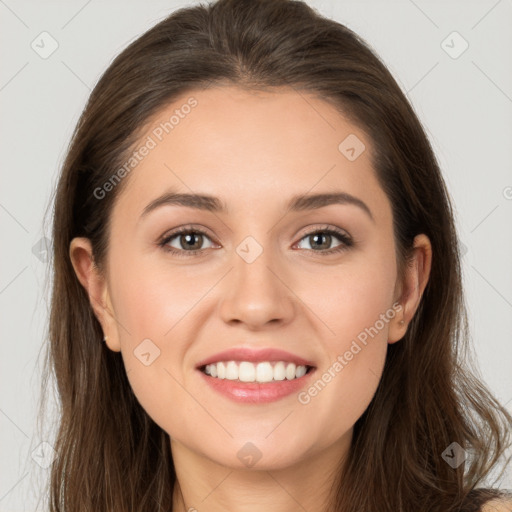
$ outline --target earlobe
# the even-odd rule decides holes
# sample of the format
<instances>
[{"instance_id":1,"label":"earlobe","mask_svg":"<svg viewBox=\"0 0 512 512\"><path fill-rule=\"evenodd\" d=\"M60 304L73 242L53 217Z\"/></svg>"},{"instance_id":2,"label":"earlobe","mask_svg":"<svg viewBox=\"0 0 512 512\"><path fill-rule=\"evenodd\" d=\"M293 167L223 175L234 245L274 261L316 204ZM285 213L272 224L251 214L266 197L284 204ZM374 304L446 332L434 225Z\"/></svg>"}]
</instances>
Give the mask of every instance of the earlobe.
<instances>
[{"instance_id":1,"label":"earlobe","mask_svg":"<svg viewBox=\"0 0 512 512\"><path fill-rule=\"evenodd\" d=\"M116 325L112 308L109 298L107 283L105 278L99 270L94 261L91 242L88 238L78 237L72 240L70 244L69 256L78 279L88 295L91 306L95 315L102 327L104 335L108 337L107 344L112 351L120 351ZM98 340L99 344L103 340Z\"/></svg>"},{"instance_id":2,"label":"earlobe","mask_svg":"<svg viewBox=\"0 0 512 512\"><path fill-rule=\"evenodd\" d=\"M424 234L420 234L415 237L413 247L413 253L412 258L407 265L404 280L400 287L399 297L395 299L403 306L390 324L388 335L388 343L393 343L402 339L406 332L407 328L418 308L430 275L432 259L432 247L429 238Z\"/></svg>"}]
</instances>

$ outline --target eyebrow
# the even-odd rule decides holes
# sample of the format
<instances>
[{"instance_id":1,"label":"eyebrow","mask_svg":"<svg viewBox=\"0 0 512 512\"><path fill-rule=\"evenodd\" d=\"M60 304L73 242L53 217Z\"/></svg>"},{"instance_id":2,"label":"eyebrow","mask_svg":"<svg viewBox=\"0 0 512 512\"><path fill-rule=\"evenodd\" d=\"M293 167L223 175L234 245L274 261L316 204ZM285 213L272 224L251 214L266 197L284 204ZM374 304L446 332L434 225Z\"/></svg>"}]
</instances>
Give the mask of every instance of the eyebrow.
<instances>
[{"instance_id":1,"label":"eyebrow","mask_svg":"<svg viewBox=\"0 0 512 512\"><path fill-rule=\"evenodd\" d=\"M203 194L199 194L181 193L173 191L168 191L150 202L144 209L141 215L141 218L146 216L151 212L160 207L166 205L176 205L217 213L228 213L228 209L225 203L217 197ZM287 210L294 212L319 209L327 206L336 204L343 205L353 205L358 207L364 211L374 223L375 219L370 209L361 199L345 192L331 193L305 194L293 196L287 204Z\"/></svg>"}]
</instances>

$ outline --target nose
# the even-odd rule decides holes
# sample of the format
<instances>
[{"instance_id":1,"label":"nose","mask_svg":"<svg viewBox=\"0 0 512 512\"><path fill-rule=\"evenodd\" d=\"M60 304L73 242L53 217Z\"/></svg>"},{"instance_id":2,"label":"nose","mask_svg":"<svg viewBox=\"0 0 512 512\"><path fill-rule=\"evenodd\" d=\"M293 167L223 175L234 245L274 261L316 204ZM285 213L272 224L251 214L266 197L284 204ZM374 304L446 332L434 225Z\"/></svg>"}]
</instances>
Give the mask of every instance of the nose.
<instances>
[{"instance_id":1,"label":"nose","mask_svg":"<svg viewBox=\"0 0 512 512\"><path fill-rule=\"evenodd\" d=\"M287 274L277 262L277 258L273 257L270 250L265 249L252 262L250 258L243 257L235 251L232 258L233 268L222 282L224 287L220 307L220 314L224 322L233 324L238 323L245 324L248 329L253 330L260 329L268 324L284 325L290 322L296 313L297 300L290 285L287 281Z\"/></svg>"}]
</instances>

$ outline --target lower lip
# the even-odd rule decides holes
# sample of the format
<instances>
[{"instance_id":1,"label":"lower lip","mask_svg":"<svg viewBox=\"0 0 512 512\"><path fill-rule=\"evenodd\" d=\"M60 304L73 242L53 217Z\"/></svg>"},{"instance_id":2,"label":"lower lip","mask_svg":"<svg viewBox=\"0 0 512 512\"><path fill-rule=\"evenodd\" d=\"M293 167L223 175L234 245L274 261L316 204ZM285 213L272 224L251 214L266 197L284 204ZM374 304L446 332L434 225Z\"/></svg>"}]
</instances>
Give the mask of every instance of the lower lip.
<instances>
[{"instance_id":1,"label":"lower lip","mask_svg":"<svg viewBox=\"0 0 512 512\"><path fill-rule=\"evenodd\" d=\"M236 402L245 403L267 403L276 401L297 392L304 387L314 372L314 367L302 377L289 380L277 381L273 381L266 383L259 383L255 382L245 383L235 380L221 379L212 377L197 369L207 384L216 391Z\"/></svg>"}]
</instances>

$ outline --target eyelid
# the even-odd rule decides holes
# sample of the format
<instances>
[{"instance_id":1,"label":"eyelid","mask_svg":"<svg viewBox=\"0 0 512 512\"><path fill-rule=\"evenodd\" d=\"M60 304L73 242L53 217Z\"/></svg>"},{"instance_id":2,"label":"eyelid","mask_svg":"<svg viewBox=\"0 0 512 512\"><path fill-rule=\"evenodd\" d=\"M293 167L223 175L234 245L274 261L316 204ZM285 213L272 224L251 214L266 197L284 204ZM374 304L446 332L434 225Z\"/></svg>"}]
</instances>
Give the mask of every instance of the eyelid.
<instances>
[{"instance_id":1,"label":"eyelid","mask_svg":"<svg viewBox=\"0 0 512 512\"><path fill-rule=\"evenodd\" d=\"M157 242L161 243L170 237L174 237L180 234L190 232L195 232L203 234L215 241L215 238L208 229L202 226L193 224L187 224L167 231L162 235L160 236Z\"/></svg>"},{"instance_id":2,"label":"eyelid","mask_svg":"<svg viewBox=\"0 0 512 512\"><path fill-rule=\"evenodd\" d=\"M321 256L327 256L340 253L353 247L356 245L354 238L350 235L348 231L333 225L324 224L316 227L311 227L305 232L298 236L298 241L293 245L296 246L303 240L309 236L311 236L316 233L327 233L331 236L333 236L340 241L339 245L330 249L319 251L315 251L312 249L304 249L310 253L316 253Z\"/></svg>"},{"instance_id":3,"label":"eyelid","mask_svg":"<svg viewBox=\"0 0 512 512\"><path fill-rule=\"evenodd\" d=\"M329 224L323 224L319 225L315 224L311 224L302 229L301 232L302 234L297 235L301 239L305 236L309 235L318 231L334 231L344 235L352 239L352 237L348 231L342 228Z\"/></svg>"}]
</instances>

